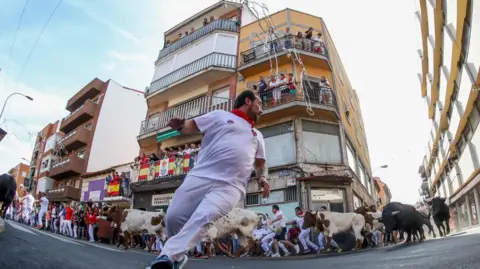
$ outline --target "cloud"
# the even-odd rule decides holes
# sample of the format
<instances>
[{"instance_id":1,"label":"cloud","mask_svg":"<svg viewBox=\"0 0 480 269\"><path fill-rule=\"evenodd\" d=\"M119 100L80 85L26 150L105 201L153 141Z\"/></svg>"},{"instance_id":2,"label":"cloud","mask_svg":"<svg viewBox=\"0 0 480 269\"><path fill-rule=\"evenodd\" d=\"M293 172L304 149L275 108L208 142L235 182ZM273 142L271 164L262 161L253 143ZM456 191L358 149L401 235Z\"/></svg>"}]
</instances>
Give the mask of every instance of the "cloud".
<instances>
[{"instance_id":1,"label":"cloud","mask_svg":"<svg viewBox=\"0 0 480 269\"><path fill-rule=\"evenodd\" d=\"M102 64L102 68L106 69L105 70L110 72L115 70L116 66L115 63L111 62L107 62Z\"/></svg>"},{"instance_id":2,"label":"cloud","mask_svg":"<svg viewBox=\"0 0 480 269\"><path fill-rule=\"evenodd\" d=\"M108 54L109 56L119 60L125 61L142 62L149 62L152 64L153 61L146 55L145 54L135 53L122 53L115 51L109 51Z\"/></svg>"}]
</instances>

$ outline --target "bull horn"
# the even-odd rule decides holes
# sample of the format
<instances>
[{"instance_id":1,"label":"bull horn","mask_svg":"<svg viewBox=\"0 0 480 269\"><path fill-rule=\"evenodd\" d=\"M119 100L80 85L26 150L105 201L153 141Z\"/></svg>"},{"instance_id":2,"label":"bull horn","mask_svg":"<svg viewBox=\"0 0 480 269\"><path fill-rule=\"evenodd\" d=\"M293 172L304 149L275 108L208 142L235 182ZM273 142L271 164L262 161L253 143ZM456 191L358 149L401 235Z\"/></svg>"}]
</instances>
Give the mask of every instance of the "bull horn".
<instances>
[{"instance_id":1,"label":"bull horn","mask_svg":"<svg viewBox=\"0 0 480 269\"><path fill-rule=\"evenodd\" d=\"M400 213L400 211L398 210L396 211L394 211L390 214L393 216L394 216Z\"/></svg>"},{"instance_id":2,"label":"bull horn","mask_svg":"<svg viewBox=\"0 0 480 269\"><path fill-rule=\"evenodd\" d=\"M269 219L266 214L262 212L254 211L255 214L257 214L257 216L261 216L264 217L266 224L267 228L274 232L275 232L275 230L268 222Z\"/></svg>"}]
</instances>

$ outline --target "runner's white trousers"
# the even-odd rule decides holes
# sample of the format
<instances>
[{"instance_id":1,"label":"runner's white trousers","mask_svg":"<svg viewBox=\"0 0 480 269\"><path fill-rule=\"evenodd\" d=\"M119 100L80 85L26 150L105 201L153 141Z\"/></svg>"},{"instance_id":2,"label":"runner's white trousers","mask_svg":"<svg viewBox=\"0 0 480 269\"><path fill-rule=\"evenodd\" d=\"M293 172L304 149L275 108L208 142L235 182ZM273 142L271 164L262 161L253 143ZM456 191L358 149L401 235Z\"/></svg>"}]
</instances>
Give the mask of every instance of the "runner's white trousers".
<instances>
[{"instance_id":1,"label":"runner's white trousers","mask_svg":"<svg viewBox=\"0 0 480 269\"><path fill-rule=\"evenodd\" d=\"M174 261L182 261L185 252L192 248L204 238L208 230L216 220L228 214L238 203L243 196L242 191L235 187L223 181L216 181L187 175L183 184L177 189L173 198L169 206L165 221L168 239L163 248L160 256L165 255Z\"/></svg>"}]
</instances>

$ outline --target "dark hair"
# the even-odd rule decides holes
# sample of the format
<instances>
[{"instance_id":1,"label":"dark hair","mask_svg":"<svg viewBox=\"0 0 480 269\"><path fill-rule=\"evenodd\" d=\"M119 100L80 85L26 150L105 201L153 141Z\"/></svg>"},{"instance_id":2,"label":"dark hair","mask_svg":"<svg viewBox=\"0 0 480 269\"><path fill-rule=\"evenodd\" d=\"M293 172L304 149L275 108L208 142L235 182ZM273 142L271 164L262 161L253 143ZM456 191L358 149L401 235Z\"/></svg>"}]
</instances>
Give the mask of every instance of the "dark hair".
<instances>
[{"instance_id":1,"label":"dark hair","mask_svg":"<svg viewBox=\"0 0 480 269\"><path fill-rule=\"evenodd\" d=\"M279 206L277 205L273 205L272 208L278 210L279 210Z\"/></svg>"},{"instance_id":2,"label":"dark hair","mask_svg":"<svg viewBox=\"0 0 480 269\"><path fill-rule=\"evenodd\" d=\"M301 208L300 207L296 207L295 210L301 210Z\"/></svg>"},{"instance_id":3,"label":"dark hair","mask_svg":"<svg viewBox=\"0 0 480 269\"><path fill-rule=\"evenodd\" d=\"M247 98L251 100L252 102L255 101L256 97L255 93L253 91L249 90L245 90L235 99L234 109L237 109L246 104L246 100Z\"/></svg>"}]
</instances>

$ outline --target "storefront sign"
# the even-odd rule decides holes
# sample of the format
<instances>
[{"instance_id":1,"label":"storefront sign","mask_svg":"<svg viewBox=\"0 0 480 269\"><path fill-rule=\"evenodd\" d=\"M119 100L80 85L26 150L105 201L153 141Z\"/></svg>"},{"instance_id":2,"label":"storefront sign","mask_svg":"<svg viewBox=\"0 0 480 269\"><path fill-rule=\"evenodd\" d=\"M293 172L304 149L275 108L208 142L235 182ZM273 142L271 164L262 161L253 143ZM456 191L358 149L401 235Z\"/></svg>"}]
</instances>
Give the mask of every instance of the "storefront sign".
<instances>
[{"instance_id":1,"label":"storefront sign","mask_svg":"<svg viewBox=\"0 0 480 269\"><path fill-rule=\"evenodd\" d=\"M292 179L287 179L287 186L295 186L296 184L296 179L294 178Z\"/></svg>"},{"instance_id":2,"label":"storefront sign","mask_svg":"<svg viewBox=\"0 0 480 269\"><path fill-rule=\"evenodd\" d=\"M173 193L169 194L164 194L152 195L152 206L168 206L173 198Z\"/></svg>"},{"instance_id":3,"label":"storefront sign","mask_svg":"<svg viewBox=\"0 0 480 269\"><path fill-rule=\"evenodd\" d=\"M343 192L342 192L338 189L314 189L316 190L311 190L311 197L312 201L343 201Z\"/></svg>"}]
</instances>

